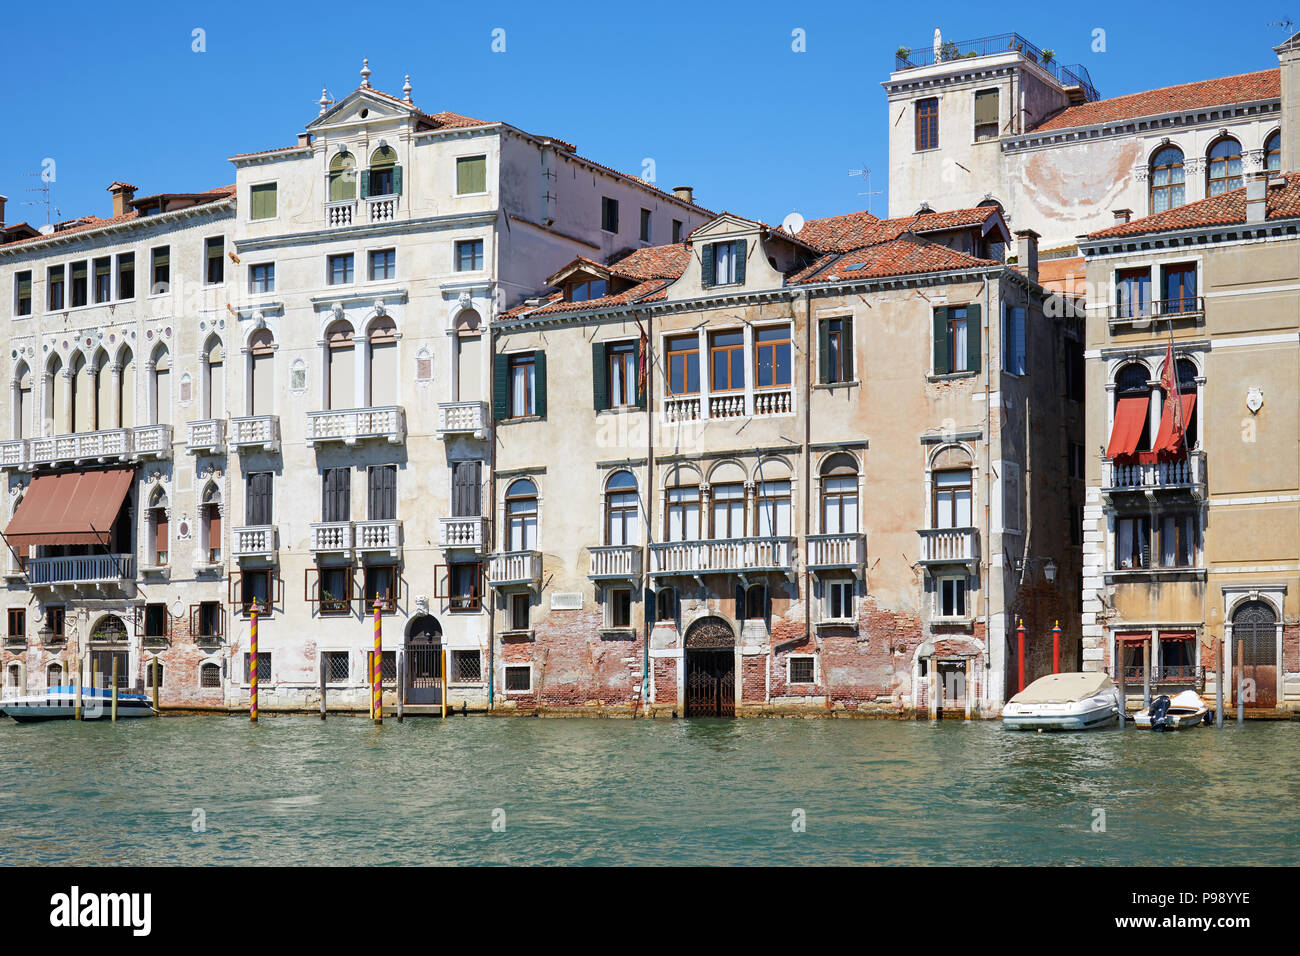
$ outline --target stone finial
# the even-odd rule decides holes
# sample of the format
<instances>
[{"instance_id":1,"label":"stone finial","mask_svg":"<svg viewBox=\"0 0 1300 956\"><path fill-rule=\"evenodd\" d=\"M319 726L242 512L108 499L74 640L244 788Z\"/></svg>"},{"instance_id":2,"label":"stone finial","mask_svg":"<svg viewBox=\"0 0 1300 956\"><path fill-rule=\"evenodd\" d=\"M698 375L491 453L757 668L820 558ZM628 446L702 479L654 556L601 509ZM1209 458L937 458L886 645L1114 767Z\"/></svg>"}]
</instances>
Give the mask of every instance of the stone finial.
<instances>
[{"instance_id":1,"label":"stone finial","mask_svg":"<svg viewBox=\"0 0 1300 956\"><path fill-rule=\"evenodd\" d=\"M363 66L360 72L362 78L361 87L364 88L370 88L370 79L371 71L368 66L368 58L363 58Z\"/></svg>"},{"instance_id":2,"label":"stone finial","mask_svg":"<svg viewBox=\"0 0 1300 956\"><path fill-rule=\"evenodd\" d=\"M409 104L413 103L411 98L412 88L409 73L406 73L404 85L402 89L404 96L404 101Z\"/></svg>"},{"instance_id":3,"label":"stone finial","mask_svg":"<svg viewBox=\"0 0 1300 956\"><path fill-rule=\"evenodd\" d=\"M329 105L329 99L327 90L325 86L323 86L319 102L319 115L325 114Z\"/></svg>"}]
</instances>

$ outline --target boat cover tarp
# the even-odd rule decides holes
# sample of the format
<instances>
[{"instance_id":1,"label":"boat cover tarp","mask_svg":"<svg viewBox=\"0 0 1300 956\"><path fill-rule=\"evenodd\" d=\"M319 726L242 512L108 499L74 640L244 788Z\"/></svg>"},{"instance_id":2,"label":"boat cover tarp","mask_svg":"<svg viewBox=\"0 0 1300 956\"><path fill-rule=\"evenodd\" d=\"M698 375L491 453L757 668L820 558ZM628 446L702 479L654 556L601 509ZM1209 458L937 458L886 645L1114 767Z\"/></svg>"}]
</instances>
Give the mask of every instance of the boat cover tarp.
<instances>
[{"instance_id":1,"label":"boat cover tarp","mask_svg":"<svg viewBox=\"0 0 1300 956\"><path fill-rule=\"evenodd\" d=\"M1063 703L1085 700L1115 686L1106 673L1098 672L1080 673L1076 672L1047 675L1034 681L1023 690L1011 698L1012 703L1026 704L1041 703Z\"/></svg>"}]
</instances>

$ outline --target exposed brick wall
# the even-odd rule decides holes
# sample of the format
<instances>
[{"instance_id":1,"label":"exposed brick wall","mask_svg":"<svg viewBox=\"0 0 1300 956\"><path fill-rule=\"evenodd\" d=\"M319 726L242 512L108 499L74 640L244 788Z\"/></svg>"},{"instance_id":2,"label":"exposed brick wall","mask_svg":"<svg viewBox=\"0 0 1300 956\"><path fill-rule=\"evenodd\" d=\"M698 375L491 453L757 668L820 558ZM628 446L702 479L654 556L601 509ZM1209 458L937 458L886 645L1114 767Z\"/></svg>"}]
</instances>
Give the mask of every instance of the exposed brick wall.
<instances>
[{"instance_id":1,"label":"exposed brick wall","mask_svg":"<svg viewBox=\"0 0 1300 956\"><path fill-rule=\"evenodd\" d=\"M766 700L766 658L759 656L747 656L742 659L742 701L749 702L762 702Z\"/></svg>"},{"instance_id":2,"label":"exposed brick wall","mask_svg":"<svg viewBox=\"0 0 1300 956\"><path fill-rule=\"evenodd\" d=\"M655 702L660 705L676 705L680 703L677 696L677 661L672 658L661 658L652 658L654 670Z\"/></svg>"},{"instance_id":3,"label":"exposed brick wall","mask_svg":"<svg viewBox=\"0 0 1300 956\"><path fill-rule=\"evenodd\" d=\"M638 700L639 681L634 676L642 660L644 645L639 629L625 635L602 634L603 618L600 610L563 612L554 611L536 625L532 647L534 705L546 708L581 708L589 706L630 706Z\"/></svg>"}]
</instances>

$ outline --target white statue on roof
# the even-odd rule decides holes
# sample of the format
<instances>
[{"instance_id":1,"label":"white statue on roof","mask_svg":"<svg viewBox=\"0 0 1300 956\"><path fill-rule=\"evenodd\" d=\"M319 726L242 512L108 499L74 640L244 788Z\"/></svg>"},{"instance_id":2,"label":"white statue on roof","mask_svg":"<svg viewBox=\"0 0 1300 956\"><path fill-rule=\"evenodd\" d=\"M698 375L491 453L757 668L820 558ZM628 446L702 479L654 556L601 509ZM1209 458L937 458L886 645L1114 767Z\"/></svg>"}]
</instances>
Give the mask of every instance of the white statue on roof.
<instances>
[{"instance_id":1,"label":"white statue on roof","mask_svg":"<svg viewBox=\"0 0 1300 956\"><path fill-rule=\"evenodd\" d=\"M940 28L937 25L934 32L933 49L934 60L936 63L940 60L941 48L942 44Z\"/></svg>"}]
</instances>

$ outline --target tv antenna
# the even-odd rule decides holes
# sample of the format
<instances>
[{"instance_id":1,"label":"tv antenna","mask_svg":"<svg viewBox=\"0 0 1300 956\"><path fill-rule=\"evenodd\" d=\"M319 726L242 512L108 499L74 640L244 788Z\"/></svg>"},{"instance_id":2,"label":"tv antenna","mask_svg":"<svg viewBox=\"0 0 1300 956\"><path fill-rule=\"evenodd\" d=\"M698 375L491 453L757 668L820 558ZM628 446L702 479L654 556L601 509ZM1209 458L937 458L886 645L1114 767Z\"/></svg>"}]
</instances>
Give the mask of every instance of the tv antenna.
<instances>
[{"instance_id":1,"label":"tv antenna","mask_svg":"<svg viewBox=\"0 0 1300 956\"><path fill-rule=\"evenodd\" d=\"M1269 23L1267 26L1280 28L1290 36L1292 34L1295 24L1291 18L1287 17L1279 21Z\"/></svg>"},{"instance_id":2,"label":"tv antenna","mask_svg":"<svg viewBox=\"0 0 1300 956\"><path fill-rule=\"evenodd\" d=\"M44 206L45 211L45 223L50 225L52 209L55 217L61 216L61 212L58 207L52 204L50 196L50 181L44 172L21 174L28 177L40 177L43 183L39 186L27 188L26 192L37 192L43 194L41 199L22 201L22 205Z\"/></svg>"},{"instance_id":3,"label":"tv antenna","mask_svg":"<svg viewBox=\"0 0 1300 956\"><path fill-rule=\"evenodd\" d=\"M847 172L850 177L861 176L865 177L867 185L867 190L856 195L868 197L868 213L871 213L872 197L876 195L880 195L883 191L871 189L872 179L872 169L865 167L858 169L852 169Z\"/></svg>"}]
</instances>

